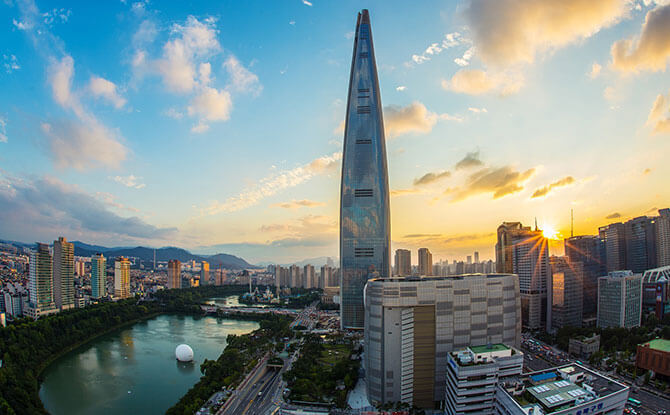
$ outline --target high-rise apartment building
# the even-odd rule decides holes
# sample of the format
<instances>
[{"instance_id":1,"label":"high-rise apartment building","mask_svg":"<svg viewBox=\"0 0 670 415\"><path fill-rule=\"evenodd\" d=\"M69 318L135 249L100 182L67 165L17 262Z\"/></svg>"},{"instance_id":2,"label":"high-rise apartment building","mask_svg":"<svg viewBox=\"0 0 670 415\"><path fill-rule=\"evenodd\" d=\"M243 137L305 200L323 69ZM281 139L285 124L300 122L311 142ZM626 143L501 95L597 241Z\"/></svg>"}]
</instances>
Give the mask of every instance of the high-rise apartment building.
<instances>
[{"instance_id":1,"label":"high-rise apartment building","mask_svg":"<svg viewBox=\"0 0 670 415\"><path fill-rule=\"evenodd\" d=\"M302 271L300 267L296 264L292 264L289 268L290 281L288 286L295 288L303 287Z\"/></svg>"},{"instance_id":2,"label":"high-rise apartment building","mask_svg":"<svg viewBox=\"0 0 670 415\"><path fill-rule=\"evenodd\" d=\"M551 256L550 260L551 270L551 323L547 328L548 331L558 329L565 326L581 327L583 319L583 275L582 264L578 262L572 262L566 257Z\"/></svg>"},{"instance_id":3,"label":"high-rise apartment building","mask_svg":"<svg viewBox=\"0 0 670 415\"><path fill-rule=\"evenodd\" d=\"M657 243L656 243L658 267L670 266L670 209L667 208L658 210L660 216L655 219Z\"/></svg>"},{"instance_id":4,"label":"high-rise apartment building","mask_svg":"<svg viewBox=\"0 0 670 415\"><path fill-rule=\"evenodd\" d=\"M452 415L494 414L496 391L499 382L522 373L524 357L523 353L517 349L501 344L489 344L484 346L470 347L449 353L447 357L446 406L446 413Z\"/></svg>"},{"instance_id":5,"label":"high-rise apartment building","mask_svg":"<svg viewBox=\"0 0 670 415\"><path fill-rule=\"evenodd\" d=\"M117 257L115 263L114 286L114 297L118 299L130 298L130 268L131 264L128 258L122 257Z\"/></svg>"},{"instance_id":6,"label":"high-rise apartment building","mask_svg":"<svg viewBox=\"0 0 670 415\"><path fill-rule=\"evenodd\" d=\"M106 260L102 253L96 253L91 259L91 298L101 298L106 296Z\"/></svg>"},{"instance_id":7,"label":"high-rise apartment building","mask_svg":"<svg viewBox=\"0 0 670 415\"><path fill-rule=\"evenodd\" d=\"M445 400L446 359L449 352L471 346L480 346L492 343L503 343L519 347L521 335L521 322L519 284L516 276L509 274L475 274L444 277L379 278L368 281L365 296L365 367L368 396L372 403L403 402L425 408L433 408L435 402Z\"/></svg>"},{"instance_id":8,"label":"high-rise apartment building","mask_svg":"<svg viewBox=\"0 0 670 415\"><path fill-rule=\"evenodd\" d=\"M474 253L474 260L475 264L478 264L480 261L479 257L479 253L480 252L476 251Z\"/></svg>"},{"instance_id":9,"label":"high-rise apartment building","mask_svg":"<svg viewBox=\"0 0 670 415\"><path fill-rule=\"evenodd\" d=\"M86 263L82 260L78 260L76 261L75 262L75 274L78 276L83 276L85 275L85 271Z\"/></svg>"},{"instance_id":10,"label":"high-rise apartment building","mask_svg":"<svg viewBox=\"0 0 670 415\"><path fill-rule=\"evenodd\" d=\"M30 305L31 312L27 313L33 318L37 318L45 311L51 311L55 309L53 293L52 260L52 256L48 244L37 243L36 250L31 252L30 259L29 291Z\"/></svg>"},{"instance_id":11,"label":"high-rise apartment building","mask_svg":"<svg viewBox=\"0 0 670 415\"><path fill-rule=\"evenodd\" d=\"M200 285L209 285L210 283L210 267L208 262L206 261L202 261L201 265L200 274Z\"/></svg>"},{"instance_id":12,"label":"high-rise apartment building","mask_svg":"<svg viewBox=\"0 0 670 415\"><path fill-rule=\"evenodd\" d=\"M167 289L175 289L182 288L181 273L181 261L174 259L168 261L167 284Z\"/></svg>"},{"instance_id":13,"label":"high-rise apartment building","mask_svg":"<svg viewBox=\"0 0 670 415\"><path fill-rule=\"evenodd\" d=\"M548 250L548 242L540 230L522 226L521 222L504 222L497 228L496 259L497 271L501 273L511 273L518 274L521 297L521 309L523 326L529 329L538 329L546 326L547 321L551 318L551 305L547 300L547 293L550 270Z\"/></svg>"},{"instance_id":14,"label":"high-rise apartment building","mask_svg":"<svg viewBox=\"0 0 670 415\"><path fill-rule=\"evenodd\" d=\"M342 169L340 222L341 328L364 328L363 292L365 285L370 278L390 276L390 225L388 176L382 108L369 14L367 9L359 13L356 26L345 123Z\"/></svg>"},{"instance_id":15,"label":"high-rise apartment building","mask_svg":"<svg viewBox=\"0 0 670 415\"><path fill-rule=\"evenodd\" d=\"M313 265L309 264L308 264L303 267L303 272L304 288L308 288L309 289L313 288L317 288L317 283L315 277L315 270Z\"/></svg>"},{"instance_id":16,"label":"high-rise apartment building","mask_svg":"<svg viewBox=\"0 0 670 415\"><path fill-rule=\"evenodd\" d=\"M64 310L74 308L74 245L70 243L63 237L59 237L53 244L53 280L54 302L57 309Z\"/></svg>"},{"instance_id":17,"label":"high-rise apartment building","mask_svg":"<svg viewBox=\"0 0 670 415\"><path fill-rule=\"evenodd\" d=\"M655 219L646 216L642 216L630 220L624 223L624 228L626 244L626 265L625 270L631 270L635 273L641 273L649 269L657 268L657 257L656 246L657 240L656 236Z\"/></svg>"},{"instance_id":18,"label":"high-rise apartment building","mask_svg":"<svg viewBox=\"0 0 670 415\"><path fill-rule=\"evenodd\" d=\"M608 272L612 271L625 270L627 262L626 257L627 250L626 245L625 231L623 223L617 222L599 228L599 236L604 242L605 246L606 268Z\"/></svg>"},{"instance_id":19,"label":"high-rise apartment building","mask_svg":"<svg viewBox=\"0 0 670 415\"><path fill-rule=\"evenodd\" d=\"M395 254L395 275L400 276L411 276L411 251L406 249L396 249Z\"/></svg>"},{"instance_id":20,"label":"high-rise apartment building","mask_svg":"<svg viewBox=\"0 0 670 415\"><path fill-rule=\"evenodd\" d=\"M321 278L323 279L324 287L329 287L334 286L330 284L332 283L336 283L337 282L333 280L333 268L328 265L323 265L321 268Z\"/></svg>"},{"instance_id":21,"label":"high-rise apartment building","mask_svg":"<svg viewBox=\"0 0 670 415\"><path fill-rule=\"evenodd\" d=\"M597 306L597 294L598 278L607 274L607 263L605 255L605 242L598 236L585 235L571 237L564 240L565 255L567 256L571 263L581 263L583 272L583 313L584 317L595 317Z\"/></svg>"},{"instance_id":22,"label":"high-rise apartment building","mask_svg":"<svg viewBox=\"0 0 670 415\"><path fill-rule=\"evenodd\" d=\"M597 323L598 327L619 327L630 328L639 326L641 323L642 299L642 274L633 274L630 270L625 271L617 271L611 272L606 276L599 278L598 291L598 304Z\"/></svg>"},{"instance_id":23,"label":"high-rise apartment building","mask_svg":"<svg viewBox=\"0 0 670 415\"><path fill-rule=\"evenodd\" d=\"M433 271L432 254L428 248L420 248L418 251L418 271L420 276L429 276L433 275Z\"/></svg>"}]
</instances>

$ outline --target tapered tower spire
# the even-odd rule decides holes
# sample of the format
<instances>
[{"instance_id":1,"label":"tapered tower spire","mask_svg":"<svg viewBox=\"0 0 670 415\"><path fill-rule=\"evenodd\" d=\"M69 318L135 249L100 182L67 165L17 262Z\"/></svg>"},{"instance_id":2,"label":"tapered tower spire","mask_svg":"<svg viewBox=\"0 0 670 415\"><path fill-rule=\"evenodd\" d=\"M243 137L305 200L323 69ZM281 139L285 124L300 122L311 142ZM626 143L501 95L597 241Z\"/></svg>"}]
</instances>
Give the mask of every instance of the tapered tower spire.
<instances>
[{"instance_id":1,"label":"tapered tower spire","mask_svg":"<svg viewBox=\"0 0 670 415\"><path fill-rule=\"evenodd\" d=\"M388 175L382 109L369 14L367 9L358 14L351 70L345 128L341 187L340 232L341 288L341 327L346 328L364 328L363 290L368 279L379 276L390 277L390 227Z\"/></svg>"}]
</instances>

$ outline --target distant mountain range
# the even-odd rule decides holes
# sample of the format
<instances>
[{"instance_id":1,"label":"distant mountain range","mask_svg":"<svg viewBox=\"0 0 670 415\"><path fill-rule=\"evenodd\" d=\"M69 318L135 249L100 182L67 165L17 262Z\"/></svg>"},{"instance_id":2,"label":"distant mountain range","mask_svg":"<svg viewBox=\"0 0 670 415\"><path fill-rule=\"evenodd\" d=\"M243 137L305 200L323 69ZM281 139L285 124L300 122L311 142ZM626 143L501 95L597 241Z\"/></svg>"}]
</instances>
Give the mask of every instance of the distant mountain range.
<instances>
[{"instance_id":1,"label":"distant mountain range","mask_svg":"<svg viewBox=\"0 0 670 415\"><path fill-rule=\"evenodd\" d=\"M167 261L172 259L176 259L182 262L194 260L198 262L205 261L209 262L211 269L222 267L228 269L238 269L259 268L257 266L250 264L245 260L239 257L233 255L222 253L211 255L197 255L181 248L173 247L155 248L156 261ZM80 256L89 257L97 253L101 253L106 257L116 257L121 256L137 258L150 262L154 260L154 248L144 247L107 247L89 244L79 241L72 241L75 248L75 256ZM34 247L34 244L28 244L14 241L0 240L1 243L10 244L18 248L29 247Z\"/></svg>"},{"instance_id":2,"label":"distant mountain range","mask_svg":"<svg viewBox=\"0 0 670 415\"><path fill-rule=\"evenodd\" d=\"M335 267L339 267L339 259L336 257L331 257L324 256L318 257L305 259L301 261L291 263L281 264L279 265L283 266L287 266L287 267L291 265L304 266L309 264L314 266L315 268L319 268L324 265L327 264L328 258L331 258ZM276 262L269 262L265 261L267 262L262 262L258 265L266 266L276 264Z\"/></svg>"}]
</instances>

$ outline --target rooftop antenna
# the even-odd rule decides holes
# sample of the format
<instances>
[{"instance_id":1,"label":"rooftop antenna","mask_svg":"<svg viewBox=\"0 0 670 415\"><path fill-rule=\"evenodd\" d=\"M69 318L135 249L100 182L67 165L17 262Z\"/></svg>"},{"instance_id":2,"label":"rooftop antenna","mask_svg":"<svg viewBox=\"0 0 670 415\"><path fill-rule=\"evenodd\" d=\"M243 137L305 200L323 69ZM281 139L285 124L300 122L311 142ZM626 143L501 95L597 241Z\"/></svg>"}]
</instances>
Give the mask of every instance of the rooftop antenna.
<instances>
[{"instance_id":1,"label":"rooftop antenna","mask_svg":"<svg viewBox=\"0 0 670 415\"><path fill-rule=\"evenodd\" d=\"M535 219L535 231L538 231L537 218L536 216Z\"/></svg>"},{"instance_id":2,"label":"rooftop antenna","mask_svg":"<svg viewBox=\"0 0 670 415\"><path fill-rule=\"evenodd\" d=\"M573 209L571 209L571 239L574 235L574 222Z\"/></svg>"}]
</instances>

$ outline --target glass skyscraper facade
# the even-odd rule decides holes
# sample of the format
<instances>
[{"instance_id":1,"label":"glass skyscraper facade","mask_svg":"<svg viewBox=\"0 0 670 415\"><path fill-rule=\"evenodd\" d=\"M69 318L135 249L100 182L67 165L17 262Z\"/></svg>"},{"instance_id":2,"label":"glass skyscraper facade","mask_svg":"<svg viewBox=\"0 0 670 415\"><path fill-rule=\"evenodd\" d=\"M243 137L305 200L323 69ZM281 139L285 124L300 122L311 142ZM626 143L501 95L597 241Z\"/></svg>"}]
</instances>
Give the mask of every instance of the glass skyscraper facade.
<instances>
[{"instance_id":1,"label":"glass skyscraper facade","mask_svg":"<svg viewBox=\"0 0 670 415\"><path fill-rule=\"evenodd\" d=\"M91 286L92 292L91 297L96 298L101 298L106 296L106 261L105 257L101 254L97 254L91 258Z\"/></svg>"},{"instance_id":2,"label":"glass skyscraper facade","mask_svg":"<svg viewBox=\"0 0 670 415\"><path fill-rule=\"evenodd\" d=\"M366 9L358 14L352 61L345 126L341 190L340 231L341 283L341 327L346 328L364 328L364 313L363 290L369 278L390 277L390 226L388 177L382 109L369 15Z\"/></svg>"}]
</instances>

